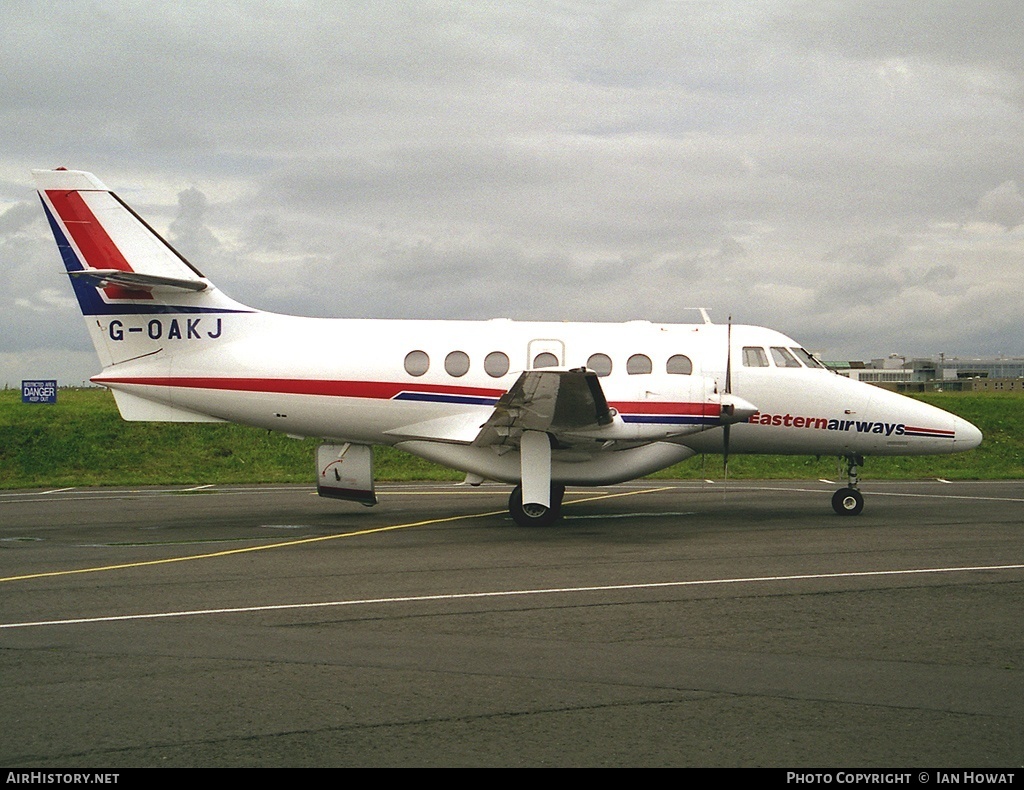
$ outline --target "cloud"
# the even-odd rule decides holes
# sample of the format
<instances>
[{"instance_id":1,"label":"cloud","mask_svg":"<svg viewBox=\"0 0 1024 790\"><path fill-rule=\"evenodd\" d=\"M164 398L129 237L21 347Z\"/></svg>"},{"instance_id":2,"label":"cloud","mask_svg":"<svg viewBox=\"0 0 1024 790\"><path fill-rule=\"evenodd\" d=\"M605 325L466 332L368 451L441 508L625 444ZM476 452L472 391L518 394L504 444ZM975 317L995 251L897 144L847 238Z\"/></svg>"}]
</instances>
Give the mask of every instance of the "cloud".
<instances>
[{"instance_id":1,"label":"cloud","mask_svg":"<svg viewBox=\"0 0 1024 790\"><path fill-rule=\"evenodd\" d=\"M14 204L0 214L0 238L10 238L23 231L30 226L39 222L41 217L39 207L25 201Z\"/></svg>"},{"instance_id":2,"label":"cloud","mask_svg":"<svg viewBox=\"0 0 1024 790\"><path fill-rule=\"evenodd\" d=\"M1009 230L1024 222L1024 200L1019 191L1016 181L1010 180L984 194L978 201L974 214L975 219L995 223L1000 225Z\"/></svg>"},{"instance_id":3,"label":"cloud","mask_svg":"<svg viewBox=\"0 0 1024 790\"><path fill-rule=\"evenodd\" d=\"M199 259L217 254L222 245L205 222L209 202L203 192L193 186L178 193L178 212L168 229L169 239L186 258Z\"/></svg>"},{"instance_id":4,"label":"cloud","mask_svg":"<svg viewBox=\"0 0 1024 790\"><path fill-rule=\"evenodd\" d=\"M70 311L77 307L77 301L64 290L59 291L51 288L44 288L28 298L18 297L14 299L14 306L40 313L51 313L55 308Z\"/></svg>"},{"instance_id":5,"label":"cloud","mask_svg":"<svg viewBox=\"0 0 1024 790\"><path fill-rule=\"evenodd\" d=\"M1016 318L1019 311L1024 129L1021 102L1024 6L1013 2L952 0L939 9L923 4L834 0L702 3L464 5L428 2L288 6L248 2L193 7L68 1L60 14L41 14L29 3L8 4L0 45L0 347L78 350L88 342L72 309L43 295L68 290L27 176L29 168L62 165L94 170L201 270L234 297L263 308L316 315L691 320L694 305L788 331L807 344L850 359L900 351L1024 352Z\"/></svg>"}]
</instances>

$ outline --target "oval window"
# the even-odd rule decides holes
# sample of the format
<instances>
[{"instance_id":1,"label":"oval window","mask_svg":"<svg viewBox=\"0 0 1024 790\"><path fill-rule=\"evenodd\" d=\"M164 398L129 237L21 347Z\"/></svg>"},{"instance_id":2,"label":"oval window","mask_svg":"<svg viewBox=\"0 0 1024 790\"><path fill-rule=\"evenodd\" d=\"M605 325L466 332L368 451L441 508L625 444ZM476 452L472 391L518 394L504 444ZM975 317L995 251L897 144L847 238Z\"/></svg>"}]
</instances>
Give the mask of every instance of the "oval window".
<instances>
[{"instance_id":1,"label":"oval window","mask_svg":"<svg viewBox=\"0 0 1024 790\"><path fill-rule=\"evenodd\" d=\"M627 374L631 375L644 374L652 374L653 366L650 358L643 354L635 354L627 359Z\"/></svg>"},{"instance_id":2,"label":"oval window","mask_svg":"<svg viewBox=\"0 0 1024 790\"><path fill-rule=\"evenodd\" d=\"M555 367L559 364L558 358L553 354L548 352L544 352L537 355L534 359L533 365L534 369L542 368Z\"/></svg>"},{"instance_id":3,"label":"oval window","mask_svg":"<svg viewBox=\"0 0 1024 790\"><path fill-rule=\"evenodd\" d=\"M687 356L678 354L672 356L667 360L666 367L666 372L669 374L688 375L692 374L692 362Z\"/></svg>"},{"instance_id":4,"label":"oval window","mask_svg":"<svg viewBox=\"0 0 1024 790\"><path fill-rule=\"evenodd\" d=\"M464 375L468 372L470 364L469 356L465 352L459 351L453 351L446 356L445 363L445 369L448 374L454 377L460 377Z\"/></svg>"},{"instance_id":5,"label":"oval window","mask_svg":"<svg viewBox=\"0 0 1024 790\"><path fill-rule=\"evenodd\" d=\"M595 372L599 376L605 376L610 375L612 368L612 361L610 357L602 353L597 353L590 356L587 362L587 367Z\"/></svg>"},{"instance_id":6,"label":"oval window","mask_svg":"<svg viewBox=\"0 0 1024 790\"><path fill-rule=\"evenodd\" d=\"M405 358L404 365L406 372L412 376L422 376L429 370L429 357L424 351L416 350L408 353Z\"/></svg>"},{"instance_id":7,"label":"oval window","mask_svg":"<svg viewBox=\"0 0 1024 790\"><path fill-rule=\"evenodd\" d=\"M503 376L508 372L510 365L508 356L502 352L495 351L490 353L485 357L484 364L485 372L492 377L497 378Z\"/></svg>"}]
</instances>

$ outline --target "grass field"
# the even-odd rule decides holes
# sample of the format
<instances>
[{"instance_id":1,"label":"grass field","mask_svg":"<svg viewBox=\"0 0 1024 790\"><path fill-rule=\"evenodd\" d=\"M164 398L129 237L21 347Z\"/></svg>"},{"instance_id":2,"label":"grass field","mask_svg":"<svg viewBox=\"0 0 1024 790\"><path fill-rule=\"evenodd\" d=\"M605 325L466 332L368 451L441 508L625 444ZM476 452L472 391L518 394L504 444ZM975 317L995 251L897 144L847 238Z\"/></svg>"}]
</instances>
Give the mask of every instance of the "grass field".
<instances>
[{"instance_id":1,"label":"grass field","mask_svg":"<svg viewBox=\"0 0 1024 790\"><path fill-rule=\"evenodd\" d=\"M224 424L133 423L121 421L110 392L102 389L60 389L57 405L22 405L19 390L0 390L0 488L19 488L110 485L245 483L313 483L315 479L314 449L317 439L296 440L258 429ZM919 399L962 416L979 426L986 437L980 449L956 455L901 458L868 458L861 479L993 479L1024 478L1024 396L998 393L944 393L919 395ZM739 479L812 479L837 476L837 459L800 456L734 456L730 460L729 477ZM387 448L375 448L377 480L460 480L464 475ZM658 473L657 478L721 478L723 460L718 456L698 457Z\"/></svg>"}]
</instances>

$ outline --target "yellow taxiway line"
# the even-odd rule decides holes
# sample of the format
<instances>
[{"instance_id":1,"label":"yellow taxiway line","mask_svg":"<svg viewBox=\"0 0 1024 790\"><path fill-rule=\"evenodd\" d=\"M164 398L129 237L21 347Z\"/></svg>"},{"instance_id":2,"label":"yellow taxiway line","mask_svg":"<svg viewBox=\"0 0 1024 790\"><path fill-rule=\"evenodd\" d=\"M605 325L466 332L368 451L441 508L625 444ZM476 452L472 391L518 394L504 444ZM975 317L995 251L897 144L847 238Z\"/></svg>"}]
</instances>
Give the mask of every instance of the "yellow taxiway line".
<instances>
[{"instance_id":1,"label":"yellow taxiway line","mask_svg":"<svg viewBox=\"0 0 1024 790\"><path fill-rule=\"evenodd\" d=\"M110 571L224 557L233 555L284 548L332 540L362 536L425 526L505 514L506 510L499 510L453 516L379 527L349 532L273 543L186 556L85 568L44 572L4 577L0 577L0 583ZM646 489L593 496L572 500L575 503L652 493L668 490L673 486L664 486L656 488Z\"/></svg>"}]
</instances>

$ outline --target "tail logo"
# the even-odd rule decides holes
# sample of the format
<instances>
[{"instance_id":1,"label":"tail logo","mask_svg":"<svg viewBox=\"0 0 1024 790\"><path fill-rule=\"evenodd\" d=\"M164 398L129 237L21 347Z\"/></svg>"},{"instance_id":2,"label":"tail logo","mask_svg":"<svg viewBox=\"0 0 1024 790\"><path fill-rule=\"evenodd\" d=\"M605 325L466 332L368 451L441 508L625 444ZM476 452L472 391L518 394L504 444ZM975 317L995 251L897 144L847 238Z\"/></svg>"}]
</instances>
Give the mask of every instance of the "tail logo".
<instances>
[{"instance_id":1,"label":"tail logo","mask_svg":"<svg viewBox=\"0 0 1024 790\"><path fill-rule=\"evenodd\" d=\"M140 217L90 174L73 171L35 171L45 213L83 313L87 316L155 316L171 314L224 314L253 311L218 293L208 280ZM180 319L178 324L163 318L147 325L140 323L138 331L148 331L153 339L164 337L190 339L219 337L220 330L211 326L201 328L197 319ZM108 328L109 339L117 339L114 334L137 331L135 327L126 327L112 322Z\"/></svg>"}]
</instances>

